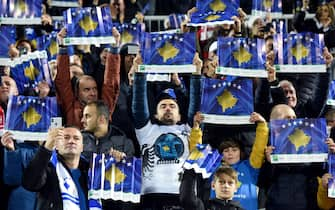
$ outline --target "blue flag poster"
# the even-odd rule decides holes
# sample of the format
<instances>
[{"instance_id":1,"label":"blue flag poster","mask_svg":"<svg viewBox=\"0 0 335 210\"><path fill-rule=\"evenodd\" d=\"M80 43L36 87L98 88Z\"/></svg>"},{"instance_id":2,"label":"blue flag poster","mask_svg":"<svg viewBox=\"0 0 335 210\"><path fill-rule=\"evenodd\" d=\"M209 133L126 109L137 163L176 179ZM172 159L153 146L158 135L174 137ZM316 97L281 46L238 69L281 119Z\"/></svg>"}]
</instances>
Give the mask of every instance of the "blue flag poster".
<instances>
[{"instance_id":1,"label":"blue flag poster","mask_svg":"<svg viewBox=\"0 0 335 210\"><path fill-rule=\"evenodd\" d=\"M42 0L3 0L2 2L1 0L0 11L0 16L1 24L19 25L23 24L24 25L38 24L42 24L40 18L42 14Z\"/></svg>"},{"instance_id":2,"label":"blue flag poster","mask_svg":"<svg viewBox=\"0 0 335 210\"><path fill-rule=\"evenodd\" d=\"M50 71L47 59L48 57L46 51L36 51L29 54L23 55L17 58L10 62L10 74L12 78L16 81L17 87L20 95L22 95L36 91L37 85L38 87L39 82L46 81L51 88L53 86L53 82L50 73Z\"/></svg>"},{"instance_id":3,"label":"blue flag poster","mask_svg":"<svg viewBox=\"0 0 335 210\"><path fill-rule=\"evenodd\" d=\"M115 39L112 35L112 29L113 25L110 11L108 7L87 7L85 8L71 8L67 10L63 13L65 24L67 31L67 36L64 40L64 44L67 45L96 44L111 44L115 43Z\"/></svg>"},{"instance_id":4,"label":"blue flag poster","mask_svg":"<svg viewBox=\"0 0 335 210\"><path fill-rule=\"evenodd\" d=\"M89 176L90 183L89 192L89 199L108 199L119 200L127 202L139 203L140 201L141 186L142 160L138 158L128 158L119 162L116 162L115 159L109 156L105 156L104 154L95 154L93 160L92 168L90 169Z\"/></svg>"},{"instance_id":5,"label":"blue flag poster","mask_svg":"<svg viewBox=\"0 0 335 210\"><path fill-rule=\"evenodd\" d=\"M322 51L325 45L324 40L323 34L317 34L306 32L307 33L289 34L279 34L275 35L274 44L274 49L277 49L275 63L277 71L281 73L309 73L326 72L326 69Z\"/></svg>"},{"instance_id":6,"label":"blue flag poster","mask_svg":"<svg viewBox=\"0 0 335 210\"><path fill-rule=\"evenodd\" d=\"M58 49L57 36L57 32L53 32L49 34L47 34L37 38L37 44L38 50L43 51L44 49L47 53L49 62L51 60L56 60L57 55L58 53Z\"/></svg>"},{"instance_id":7,"label":"blue flag poster","mask_svg":"<svg viewBox=\"0 0 335 210\"><path fill-rule=\"evenodd\" d=\"M268 13L271 13L271 18L278 17L280 18L279 15L282 15L282 1L280 0L252 0L252 15L260 16L264 16Z\"/></svg>"},{"instance_id":8,"label":"blue flag poster","mask_svg":"<svg viewBox=\"0 0 335 210\"><path fill-rule=\"evenodd\" d=\"M9 49L10 44L14 44L16 40L15 41L16 35L16 31L15 26L7 26L3 25L1 26L0 27L0 65L3 66L8 65L9 60L10 60L8 55Z\"/></svg>"},{"instance_id":9,"label":"blue flag poster","mask_svg":"<svg viewBox=\"0 0 335 210\"><path fill-rule=\"evenodd\" d=\"M141 24L137 24L123 23L125 24L120 24L116 27L118 30L121 36L121 45L127 44L128 43L132 43L139 44L140 42L140 36L142 31Z\"/></svg>"},{"instance_id":10,"label":"blue flag poster","mask_svg":"<svg viewBox=\"0 0 335 210\"><path fill-rule=\"evenodd\" d=\"M204 122L216 124L250 124L249 120L250 116L253 111L253 94L252 81L248 79L232 77L228 77L224 80L218 79L213 79L207 78L203 79L202 86L203 84L202 91L201 105L200 109L204 116Z\"/></svg>"},{"instance_id":11,"label":"blue flag poster","mask_svg":"<svg viewBox=\"0 0 335 210\"><path fill-rule=\"evenodd\" d=\"M238 14L237 10L239 7L239 0L197 0L196 5L197 11L192 14L190 23L187 25L194 26L216 25L221 24L232 24L234 23L231 19L232 16L238 16Z\"/></svg>"},{"instance_id":12,"label":"blue flag poster","mask_svg":"<svg viewBox=\"0 0 335 210\"><path fill-rule=\"evenodd\" d=\"M219 153L217 149L213 149L210 145L202 144L198 144L195 149L191 152L189 156L185 162L183 166L183 168L188 169L194 169L196 173L202 174L202 177L205 179L210 177L215 171L221 163L222 159L222 155Z\"/></svg>"},{"instance_id":13,"label":"blue flag poster","mask_svg":"<svg viewBox=\"0 0 335 210\"><path fill-rule=\"evenodd\" d=\"M53 119L59 117L60 117L60 113L56 98L57 97L50 97L40 98L32 96L11 96L8 103L7 110L5 125L5 129L13 133L16 139L32 141L46 140L47 132Z\"/></svg>"},{"instance_id":14,"label":"blue flag poster","mask_svg":"<svg viewBox=\"0 0 335 210\"><path fill-rule=\"evenodd\" d=\"M335 106L335 80L334 80L330 82L328 96L327 101L327 105L330 105Z\"/></svg>"},{"instance_id":15,"label":"blue flag poster","mask_svg":"<svg viewBox=\"0 0 335 210\"><path fill-rule=\"evenodd\" d=\"M255 77L267 77L267 73L264 68L265 60L265 54L264 47L265 43L263 39L236 38L230 37L220 37L218 40L218 47L219 67L216 72L218 74L232 75L236 76Z\"/></svg>"},{"instance_id":16,"label":"blue flag poster","mask_svg":"<svg viewBox=\"0 0 335 210\"><path fill-rule=\"evenodd\" d=\"M156 34L144 33L141 39L141 53L143 61L143 65L139 65L139 72L164 73L170 73L181 72L188 73L195 72L195 67L196 66L192 65L194 56L196 51L196 38L194 33L176 34Z\"/></svg>"},{"instance_id":17,"label":"blue flag poster","mask_svg":"<svg viewBox=\"0 0 335 210\"><path fill-rule=\"evenodd\" d=\"M298 119L288 120L270 120L270 126L271 136L270 138L271 146L274 146L275 148L271 157L271 163L293 163L316 162L325 162L327 157L328 149L325 141L327 137L326 122L324 118L310 119L302 119Z\"/></svg>"},{"instance_id":18,"label":"blue flag poster","mask_svg":"<svg viewBox=\"0 0 335 210\"><path fill-rule=\"evenodd\" d=\"M335 198L335 178L334 180L335 174L335 154L333 153L329 153L328 158L328 163L329 169L328 173L331 174L332 178L329 179L328 186L328 197L331 198Z\"/></svg>"}]
</instances>

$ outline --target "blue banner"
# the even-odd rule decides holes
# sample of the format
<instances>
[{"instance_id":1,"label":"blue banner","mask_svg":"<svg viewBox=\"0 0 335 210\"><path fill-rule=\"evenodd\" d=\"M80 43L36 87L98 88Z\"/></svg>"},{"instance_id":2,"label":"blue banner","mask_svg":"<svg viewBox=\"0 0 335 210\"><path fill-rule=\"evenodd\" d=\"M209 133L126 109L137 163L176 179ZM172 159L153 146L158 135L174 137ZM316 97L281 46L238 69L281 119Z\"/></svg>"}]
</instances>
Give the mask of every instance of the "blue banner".
<instances>
[{"instance_id":1,"label":"blue banner","mask_svg":"<svg viewBox=\"0 0 335 210\"><path fill-rule=\"evenodd\" d=\"M222 67L227 67L249 69L264 69L265 57L265 53L263 48L265 43L264 44L264 40L260 39L236 38L230 37L220 37L218 40L218 49L219 65Z\"/></svg>"},{"instance_id":2,"label":"blue banner","mask_svg":"<svg viewBox=\"0 0 335 210\"><path fill-rule=\"evenodd\" d=\"M238 14L237 10L239 7L239 0L197 0L196 5L197 11L191 15L191 20L189 24L190 25L194 26L207 25L211 25L227 23L233 24L233 21L231 19L232 16L238 16Z\"/></svg>"},{"instance_id":3,"label":"blue banner","mask_svg":"<svg viewBox=\"0 0 335 210\"><path fill-rule=\"evenodd\" d=\"M10 17L17 18L24 18L41 17L42 13L42 0L3 0L2 2L1 0L0 16L6 18Z\"/></svg>"},{"instance_id":4,"label":"blue banner","mask_svg":"<svg viewBox=\"0 0 335 210\"><path fill-rule=\"evenodd\" d=\"M140 40L140 36L142 32L141 25L142 24L137 24L123 23L125 24L120 24L116 26L121 36L121 45L129 43L134 43L139 44Z\"/></svg>"},{"instance_id":5,"label":"blue banner","mask_svg":"<svg viewBox=\"0 0 335 210\"><path fill-rule=\"evenodd\" d=\"M53 86L53 82L50 73L50 71L47 59L47 53L44 51L36 51L28 55L24 55L20 57L11 62L10 75L16 82L18 88L19 94L23 95L23 94L31 92L36 90L38 83L42 81L46 81L51 88Z\"/></svg>"},{"instance_id":6,"label":"blue banner","mask_svg":"<svg viewBox=\"0 0 335 210\"><path fill-rule=\"evenodd\" d=\"M103 154L95 154L94 156L92 168L89 173L90 181L89 194L91 199L111 199L115 200L128 201L136 203L140 201L142 170L142 160L138 158L133 157L120 162L116 162L114 158L107 156Z\"/></svg>"},{"instance_id":7,"label":"blue banner","mask_svg":"<svg viewBox=\"0 0 335 210\"><path fill-rule=\"evenodd\" d=\"M155 34L145 33L141 39L141 53L143 60L143 64L150 65L175 65L192 64L193 60L196 50L195 48L196 44L196 38L194 33L176 34Z\"/></svg>"},{"instance_id":8,"label":"blue banner","mask_svg":"<svg viewBox=\"0 0 335 210\"><path fill-rule=\"evenodd\" d=\"M325 72L327 68L324 68L324 60L323 56L322 51L325 45L324 43L324 39L322 34L316 34L305 32L307 33L289 34L279 34L275 35L274 44L274 49L276 49L276 56L275 63L279 66L278 70L281 72L308 73L319 72Z\"/></svg>"},{"instance_id":9,"label":"blue banner","mask_svg":"<svg viewBox=\"0 0 335 210\"><path fill-rule=\"evenodd\" d=\"M328 105L334 105L335 107L335 80L334 80L330 82L328 95L327 102Z\"/></svg>"},{"instance_id":10,"label":"blue banner","mask_svg":"<svg viewBox=\"0 0 335 210\"><path fill-rule=\"evenodd\" d=\"M274 155L279 154L306 154L310 155L317 154L323 154L328 153L328 149L325 143L326 137L327 139L326 123L325 119L321 118L317 119L309 119L277 120L272 120L270 123L271 136L270 139L271 145L275 147L275 149L273 152ZM310 158L308 161L310 162L317 161ZM325 160L324 156L321 162ZM319 157L315 156L316 159ZM294 156L298 158L298 156Z\"/></svg>"},{"instance_id":11,"label":"blue banner","mask_svg":"<svg viewBox=\"0 0 335 210\"><path fill-rule=\"evenodd\" d=\"M16 40L16 31L15 26L2 26L4 25L0 26L0 57L3 58L8 58L9 46L10 44L14 44Z\"/></svg>"},{"instance_id":12,"label":"blue banner","mask_svg":"<svg viewBox=\"0 0 335 210\"><path fill-rule=\"evenodd\" d=\"M28 140L40 140L37 133L47 133L52 120L51 119L55 117L59 117L60 113L56 98L57 97L51 97L41 98L30 96L11 96L8 103L7 110L5 125L5 130L9 130L13 132L15 136L19 139ZM15 132L19 132L20 136L17 136Z\"/></svg>"},{"instance_id":13,"label":"blue banner","mask_svg":"<svg viewBox=\"0 0 335 210\"><path fill-rule=\"evenodd\" d=\"M266 14L267 12L281 14L282 12L282 1L280 0L253 0L252 3L252 14L255 15L262 14Z\"/></svg>"},{"instance_id":14,"label":"blue banner","mask_svg":"<svg viewBox=\"0 0 335 210\"><path fill-rule=\"evenodd\" d=\"M335 178L334 180L335 174L335 154L331 153L329 153L328 158L328 164L329 168L328 173L331 174L332 177L329 179L328 184L328 197L333 198L335 198Z\"/></svg>"},{"instance_id":15,"label":"blue banner","mask_svg":"<svg viewBox=\"0 0 335 210\"><path fill-rule=\"evenodd\" d=\"M57 36L57 32L53 32L49 34L47 34L37 38L38 45L37 43L38 50L44 50L47 52L48 56L48 60L56 60L56 59L58 52Z\"/></svg>"},{"instance_id":16,"label":"blue banner","mask_svg":"<svg viewBox=\"0 0 335 210\"><path fill-rule=\"evenodd\" d=\"M183 166L186 169L194 169L196 173L200 173L204 179L209 178L215 171L221 163L222 159L222 155L216 149L212 149L210 145L202 144L198 144L195 149L191 152L188 158L185 162Z\"/></svg>"},{"instance_id":17,"label":"blue banner","mask_svg":"<svg viewBox=\"0 0 335 210\"><path fill-rule=\"evenodd\" d=\"M109 7L96 7L92 8L88 7L86 8L71 8L63 12L63 14L67 31L67 36L65 40L64 39L64 44L68 45L75 44L75 45L80 44L111 44L112 30L113 25L110 11Z\"/></svg>"},{"instance_id":18,"label":"blue banner","mask_svg":"<svg viewBox=\"0 0 335 210\"><path fill-rule=\"evenodd\" d=\"M237 78L228 76L223 80L206 78L203 80L202 87L202 92L201 105L200 109L204 116L204 123L221 124L250 124L249 118L251 113L253 112L253 100L252 81L248 79Z\"/></svg>"},{"instance_id":19,"label":"blue banner","mask_svg":"<svg viewBox=\"0 0 335 210\"><path fill-rule=\"evenodd\" d=\"M253 110L253 94L252 81L249 79L245 79L233 77L227 77L225 80L205 78L202 83L203 85L202 91L203 90L201 101L201 112L205 114L224 115L235 115L237 116L242 115L246 115L249 117Z\"/></svg>"}]
</instances>

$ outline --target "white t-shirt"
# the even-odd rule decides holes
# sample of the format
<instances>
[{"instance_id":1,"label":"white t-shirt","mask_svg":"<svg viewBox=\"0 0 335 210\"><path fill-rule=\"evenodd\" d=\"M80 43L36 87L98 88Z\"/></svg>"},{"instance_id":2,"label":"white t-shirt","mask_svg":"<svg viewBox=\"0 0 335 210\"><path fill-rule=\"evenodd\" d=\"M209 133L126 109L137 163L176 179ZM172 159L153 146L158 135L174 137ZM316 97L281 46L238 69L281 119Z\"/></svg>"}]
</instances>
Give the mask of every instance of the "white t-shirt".
<instances>
[{"instance_id":1,"label":"white t-shirt","mask_svg":"<svg viewBox=\"0 0 335 210\"><path fill-rule=\"evenodd\" d=\"M170 126L153 124L149 121L145 126L140 129L136 129L136 133L140 146L143 160L142 167L142 194L157 193L162 193L179 194L179 184L180 186L179 176L182 166L189 154L189 147L188 140L191 128L187 124L177 125L168 125Z\"/></svg>"}]
</instances>

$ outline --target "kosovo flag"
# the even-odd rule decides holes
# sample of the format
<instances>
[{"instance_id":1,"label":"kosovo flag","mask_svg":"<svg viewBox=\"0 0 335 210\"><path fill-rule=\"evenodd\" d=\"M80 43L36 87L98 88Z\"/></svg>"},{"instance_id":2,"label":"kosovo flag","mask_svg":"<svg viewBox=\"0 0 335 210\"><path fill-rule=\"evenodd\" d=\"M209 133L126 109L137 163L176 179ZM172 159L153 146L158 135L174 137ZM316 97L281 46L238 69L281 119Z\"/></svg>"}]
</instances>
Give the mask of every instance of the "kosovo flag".
<instances>
[{"instance_id":1,"label":"kosovo flag","mask_svg":"<svg viewBox=\"0 0 335 210\"><path fill-rule=\"evenodd\" d=\"M183 72L194 72L195 68L192 64L194 55L196 51L195 47L196 45L196 38L194 33L176 34L156 34L144 33L141 39L141 53L143 60L143 65L139 67L139 71L145 72L160 73ZM151 69L147 69L143 66L151 66Z\"/></svg>"},{"instance_id":2,"label":"kosovo flag","mask_svg":"<svg viewBox=\"0 0 335 210\"><path fill-rule=\"evenodd\" d=\"M237 10L239 7L239 0L197 0L196 5L197 11L191 15L191 20L189 24L188 22L188 25L193 26L214 25L227 23L229 24L233 24L233 21L231 19L232 16L238 16L238 14Z\"/></svg>"},{"instance_id":3,"label":"kosovo flag","mask_svg":"<svg viewBox=\"0 0 335 210\"><path fill-rule=\"evenodd\" d=\"M205 116L205 122L219 124L240 124L249 123L250 114L253 112L253 96L252 81L249 79L245 79L233 77L228 77L224 80L205 78L203 81L201 104L201 111Z\"/></svg>"},{"instance_id":4,"label":"kosovo flag","mask_svg":"<svg viewBox=\"0 0 335 210\"><path fill-rule=\"evenodd\" d=\"M280 0L253 0L252 3L252 15L264 15L269 12L270 12L272 16L274 15L278 15L282 14L282 1Z\"/></svg>"},{"instance_id":5,"label":"kosovo flag","mask_svg":"<svg viewBox=\"0 0 335 210\"><path fill-rule=\"evenodd\" d=\"M77 7L79 6L78 1L79 0L51 0L51 2L50 6L55 7Z\"/></svg>"},{"instance_id":6,"label":"kosovo flag","mask_svg":"<svg viewBox=\"0 0 335 210\"><path fill-rule=\"evenodd\" d=\"M51 88L53 84L51 77L50 71L47 60L47 53L44 51L36 51L26 55L24 55L19 58L13 60L15 61L11 61L11 76L16 82L18 88L19 94L23 94L33 92L37 87L39 82L44 81L48 83Z\"/></svg>"},{"instance_id":7,"label":"kosovo flag","mask_svg":"<svg viewBox=\"0 0 335 210\"><path fill-rule=\"evenodd\" d=\"M141 24L137 24L123 23L125 24L120 24L116 27L118 30L121 36L121 45L129 43L134 43L139 44L140 39L140 35L142 31L141 28Z\"/></svg>"},{"instance_id":8,"label":"kosovo flag","mask_svg":"<svg viewBox=\"0 0 335 210\"><path fill-rule=\"evenodd\" d=\"M22 18L26 18L41 17L42 13L42 0L8 0L6 1L2 1L1 16L5 17Z\"/></svg>"},{"instance_id":9,"label":"kosovo flag","mask_svg":"<svg viewBox=\"0 0 335 210\"><path fill-rule=\"evenodd\" d=\"M24 36L24 38L30 41L30 42L34 49L35 48L36 50L37 46L37 39L38 37L36 32L34 28L27 27L29 28L25 28L24 33L25 38Z\"/></svg>"},{"instance_id":10,"label":"kosovo flag","mask_svg":"<svg viewBox=\"0 0 335 210\"><path fill-rule=\"evenodd\" d=\"M119 162L115 162L114 158L110 157L109 159L107 156L105 166L105 173L104 192L109 191L104 198L106 199L121 200L121 201L138 203L140 202L141 184L142 174L141 176L142 170L142 160L138 158L134 157L132 158L128 158L124 161Z\"/></svg>"},{"instance_id":11,"label":"kosovo flag","mask_svg":"<svg viewBox=\"0 0 335 210\"><path fill-rule=\"evenodd\" d=\"M60 117L60 114L56 99L56 97L51 97L41 98L30 96L11 96L8 103L7 110L5 126L5 130L11 131L14 135L16 139L27 140L45 140L48 129L51 123L51 119L55 117Z\"/></svg>"},{"instance_id":12,"label":"kosovo flag","mask_svg":"<svg viewBox=\"0 0 335 210\"><path fill-rule=\"evenodd\" d=\"M183 166L186 169L194 169L196 173L200 173L204 179L210 177L215 171L217 167L221 164L222 156L218 151L219 150L213 149L210 145L202 144L198 144L195 149L191 152L189 156L185 162Z\"/></svg>"},{"instance_id":13,"label":"kosovo flag","mask_svg":"<svg viewBox=\"0 0 335 210\"><path fill-rule=\"evenodd\" d=\"M335 154L331 153L329 153L328 156L328 164L329 168L328 173L329 173L333 176L331 177L333 178L329 179L328 186L328 197L333 198L335 198L335 178L334 180L335 174Z\"/></svg>"},{"instance_id":14,"label":"kosovo flag","mask_svg":"<svg viewBox=\"0 0 335 210\"><path fill-rule=\"evenodd\" d=\"M330 83L329 88L328 97L327 101L327 105L335 105L335 80L334 80Z\"/></svg>"},{"instance_id":15,"label":"kosovo flag","mask_svg":"<svg viewBox=\"0 0 335 210\"><path fill-rule=\"evenodd\" d=\"M315 162L324 162L326 158L326 153L328 152L327 145L324 143L327 137L326 122L322 117L318 119L314 119L274 120L270 121L271 139L271 145L275 147L275 149L271 158L271 162L276 163Z\"/></svg>"},{"instance_id":16,"label":"kosovo flag","mask_svg":"<svg viewBox=\"0 0 335 210\"><path fill-rule=\"evenodd\" d=\"M57 32L53 32L49 34L47 34L37 38L38 45L37 43L38 50L42 51L44 50L47 52L48 56L48 60L56 60L56 59L58 52L57 36Z\"/></svg>"},{"instance_id":17,"label":"kosovo flag","mask_svg":"<svg viewBox=\"0 0 335 210\"><path fill-rule=\"evenodd\" d=\"M234 38L232 37L220 37L218 40L218 45L219 69L217 70L217 74L225 74L238 76L255 77L267 77L267 73L264 69L265 57L264 44L265 44L263 39Z\"/></svg>"},{"instance_id":18,"label":"kosovo flag","mask_svg":"<svg viewBox=\"0 0 335 210\"><path fill-rule=\"evenodd\" d=\"M63 14L67 31L67 36L64 41L64 44L66 45L95 44L110 44L114 41L112 34L112 27L113 25L110 11L108 7L87 7L85 8L71 8L63 12Z\"/></svg>"},{"instance_id":19,"label":"kosovo flag","mask_svg":"<svg viewBox=\"0 0 335 210\"><path fill-rule=\"evenodd\" d=\"M322 50L325 46L323 36L322 34L315 34L307 32L306 33L290 34L278 34L275 40L277 43L275 44L278 51L277 59L275 64L278 64L279 68L279 72L303 73L324 72L327 70L324 66L324 60L322 54Z\"/></svg>"},{"instance_id":20,"label":"kosovo flag","mask_svg":"<svg viewBox=\"0 0 335 210\"><path fill-rule=\"evenodd\" d=\"M0 65L8 65L9 58L8 57L9 45L13 43L15 43L16 31L15 27L13 26L6 26L2 25L1 27L0 25ZM6 58L7 59L2 59L2 58Z\"/></svg>"}]
</instances>

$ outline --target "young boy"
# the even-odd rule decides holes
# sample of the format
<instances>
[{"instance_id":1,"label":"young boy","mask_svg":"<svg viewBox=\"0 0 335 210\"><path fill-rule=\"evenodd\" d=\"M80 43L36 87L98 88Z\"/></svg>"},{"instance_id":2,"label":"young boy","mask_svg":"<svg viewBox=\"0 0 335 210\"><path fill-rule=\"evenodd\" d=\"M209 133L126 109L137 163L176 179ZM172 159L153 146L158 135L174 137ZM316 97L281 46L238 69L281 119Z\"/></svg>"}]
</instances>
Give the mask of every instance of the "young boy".
<instances>
[{"instance_id":1,"label":"young boy","mask_svg":"<svg viewBox=\"0 0 335 210\"><path fill-rule=\"evenodd\" d=\"M225 166L223 167L219 167L214 174L214 178L211 184L212 189L215 190L216 198L206 201L202 201L196 194L195 188L197 183L196 175L193 169L189 170L185 170L181 184L180 189L180 199L183 207L187 210L203 210L207 209L224 210L243 210L238 201L233 201L232 199L237 189L238 181L237 177L237 173L234 169L230 167Z\"/></svg>"}]
</instances>

